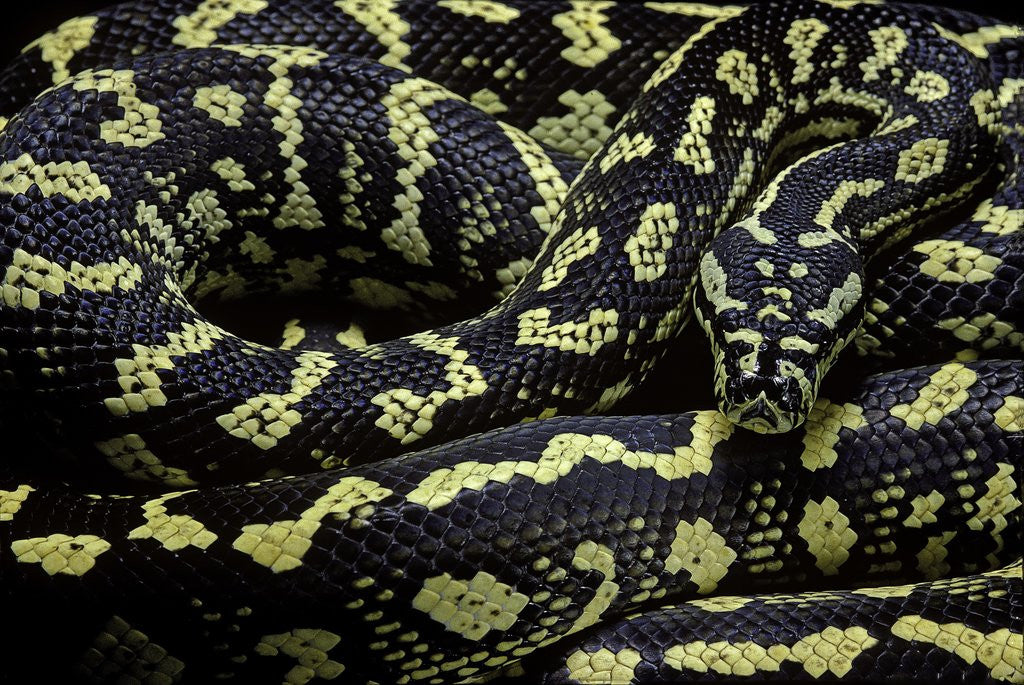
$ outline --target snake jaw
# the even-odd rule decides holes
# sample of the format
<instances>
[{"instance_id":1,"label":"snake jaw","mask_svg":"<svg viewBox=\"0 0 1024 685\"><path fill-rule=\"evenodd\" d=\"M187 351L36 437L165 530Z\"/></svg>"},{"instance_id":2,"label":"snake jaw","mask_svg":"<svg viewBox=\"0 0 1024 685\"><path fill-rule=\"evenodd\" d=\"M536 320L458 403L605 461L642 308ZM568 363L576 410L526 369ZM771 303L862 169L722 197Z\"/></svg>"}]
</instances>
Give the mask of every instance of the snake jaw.
<instances>
[{"instance_id":1,"label":"snake jaw","mask_svg":"<svg viewBox=\"0 0 1024 685\"><path fill-rule=\"evenodd\" d=\"M803 409L805 402L804 385L791 376L775 375L764 375L742 371L738 377L726 378L724 384L725 393L720 404L720 409L730 421L740 426L761 434L788 432L802 423L806 413Z\"/></svg>"},{"instance_id":2,"label":"snake jaw","mask_svg":"<svg viewBox=\"0 0 1024 685\"><path fill-rule=\"evenodd\" d=\"M786 432L792 429L793 425L792 417L778 409L762 391L757 397L739 405L734 406L726 412L727 418L736 424L760 434Z\"/></svg>"}]
</instances>

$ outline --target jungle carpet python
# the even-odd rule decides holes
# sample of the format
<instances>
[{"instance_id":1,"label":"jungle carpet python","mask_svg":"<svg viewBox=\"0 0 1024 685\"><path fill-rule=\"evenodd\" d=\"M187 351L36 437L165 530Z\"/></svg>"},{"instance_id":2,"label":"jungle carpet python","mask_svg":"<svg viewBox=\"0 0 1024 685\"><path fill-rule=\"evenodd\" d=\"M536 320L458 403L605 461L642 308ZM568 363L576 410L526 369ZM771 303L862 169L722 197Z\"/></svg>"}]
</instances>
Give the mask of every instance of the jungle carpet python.
<instances>
[{"instance_id":1,"label":"jungle carpet python","mask_svg":"<svg viewBox=\"0 0 1024 685\"><path fill-rule=\"evenodd\" d=\"M0 75L0 369L5 454L0 470L0 667L12 682L428 682L628 682L818 678L1023 682L1020 471L1024 446L1024 116L1024 33L994 20L932 7L801 1L737 8L666 2L478 0L139 0L67 22L32 43ZM693 408L699 369L714 363L715 410L622 417L605 416L625 396L642 410L656 363L696 329L711 351L678 360L670 412ZM235 334L211 321L211 302L270 302L280 293L312 311L286 321L258 306L256 323L284 327L280 339ZM426 321L433 329L394 338L365 322ZM855 369L853 381L817 392L832 363Z\"/></svg>"}]
</instances>

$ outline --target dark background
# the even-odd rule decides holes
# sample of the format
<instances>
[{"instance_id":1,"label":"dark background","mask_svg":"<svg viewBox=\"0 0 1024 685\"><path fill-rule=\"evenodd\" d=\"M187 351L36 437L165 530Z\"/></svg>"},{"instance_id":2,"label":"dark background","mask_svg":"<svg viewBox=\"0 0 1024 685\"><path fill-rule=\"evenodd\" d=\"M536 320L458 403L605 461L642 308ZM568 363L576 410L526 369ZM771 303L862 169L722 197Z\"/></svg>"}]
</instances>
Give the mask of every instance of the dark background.
<instances>
[{"instance_id":1,"label":"dark background","mask_svg":"<svg viewBox=\"0 0 1024 685\"><path fill-rule=\"evenodd\" d=\"M22 47L43 33L69 18L90 12L115 3L109 0L0 0L0 64L4 64L20 51ZM1020 0L977 0L972 2L948 2L928 3L953 7L991 16L1007 21L1024 22L1024 2ZM730 4L743 4L742 0L735 0Z\"/></svg>"}]
</instances>

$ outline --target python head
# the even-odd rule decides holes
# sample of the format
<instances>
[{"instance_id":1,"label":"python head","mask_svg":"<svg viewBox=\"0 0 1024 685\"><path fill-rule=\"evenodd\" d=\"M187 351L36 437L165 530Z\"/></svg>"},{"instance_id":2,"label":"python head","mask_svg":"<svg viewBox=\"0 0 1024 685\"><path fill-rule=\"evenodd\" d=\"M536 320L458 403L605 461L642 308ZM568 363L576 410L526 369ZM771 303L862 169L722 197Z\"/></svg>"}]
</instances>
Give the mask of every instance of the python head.
<instances>
[{"instance_id":1,"label":"python head","mask_svg":"<svg viewBox=\"0 0 1024 685\"><path fill-rule=\"evenodd\" d=\"M720 410L734 423L759 433L781 433L794 429L803 422L814 403L822 377L859 328L863 311L861 287L863 277L860 259L835 261L822 258L796 262L782 250L737 249L744 246L731 245L726 232L721 235L702 259L695 295L696 316L710 339L715 361L715 391Z\"/></svg>"}]
</instances>

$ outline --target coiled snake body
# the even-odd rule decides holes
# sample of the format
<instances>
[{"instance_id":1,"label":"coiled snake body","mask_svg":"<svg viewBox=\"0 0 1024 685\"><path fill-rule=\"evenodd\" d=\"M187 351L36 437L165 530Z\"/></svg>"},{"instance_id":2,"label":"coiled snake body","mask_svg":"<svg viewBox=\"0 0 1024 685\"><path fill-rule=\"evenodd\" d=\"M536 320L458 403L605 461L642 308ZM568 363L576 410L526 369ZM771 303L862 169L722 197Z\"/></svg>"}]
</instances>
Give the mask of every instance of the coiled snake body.
<instances>
[{"instance_id":1,"label":"coiled snake body","mask_svg":"<svg viewBox=\"0 0 1024 685\"><path fill-rule=\"evenodd\" d=\"M147 683L218 678L440 683L502 675L576 682L765 677L885 677L1022 680L1019 470L1024 426L1024 258L1022 254L1020 29L948 10L838 2L719 7L679 3L340 0L336 2L193 1L129 3L68 22L34 42L0 76L0 349L5 382L4 429L28 444L5 462L0 483L0 577L18 632L3 644L10 672ZM213 324L193 303L280 292L308 302L318 290L368 309L399 309L442 321L490 299L486 312L405 337L367 344L363 330L313 319L289 322L279 345L256 343ZM636 388L677 341L693 310L714 354L716 410L614 418L599 416ZM863 365L936 363L877 374L817 397L827 369L859 354ZM673 402L689 408L685 377Z\"/></svg>"}]
</instances>

